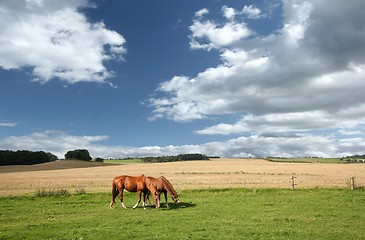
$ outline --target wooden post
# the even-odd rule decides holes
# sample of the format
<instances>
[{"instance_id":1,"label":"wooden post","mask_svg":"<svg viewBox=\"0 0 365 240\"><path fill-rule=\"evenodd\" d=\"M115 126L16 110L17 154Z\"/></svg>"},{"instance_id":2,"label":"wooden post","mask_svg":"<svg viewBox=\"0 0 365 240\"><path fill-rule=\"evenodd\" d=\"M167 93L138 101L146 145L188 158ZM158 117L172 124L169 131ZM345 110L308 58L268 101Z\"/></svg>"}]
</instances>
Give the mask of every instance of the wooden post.
<instances>
[{"instance_id":1,"label":"wooden post","mask_svg":"<svg viewBox=\"0 0 365 240\"><path fill-rule=\"evenodd\" d=\"M291 189L294 190L295 190L295 184L296 186L295 182L295 178L297 177L293 176L290 178L292 179L291 182Z\"/></svg>"},{"instance_id":2,"label":"wooden post","mask_svg":"<svg viewBox=\"0 0 365 240\"><path fill-rule=\"evenodd\" d=\"M351 190L354 190L355 188L355 178L353 177L350 178L351 184Z\"/></svg>"}]
</instances>

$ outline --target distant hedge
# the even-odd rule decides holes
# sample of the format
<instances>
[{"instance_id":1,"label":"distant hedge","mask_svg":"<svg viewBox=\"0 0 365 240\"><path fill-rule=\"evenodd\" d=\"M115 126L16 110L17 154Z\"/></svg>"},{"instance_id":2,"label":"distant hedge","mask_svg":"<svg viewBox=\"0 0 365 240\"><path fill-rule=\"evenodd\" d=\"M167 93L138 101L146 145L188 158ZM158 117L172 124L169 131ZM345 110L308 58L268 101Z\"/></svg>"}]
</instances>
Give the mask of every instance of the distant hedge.
<instances>
[{"instance_id":1,"label":"distant hedge","mask_svg":"<svg viewBox=\"0 0 365 240\"><path fill-rule=\"evenodd\" d=\"M29 165L43 163L58 160L58 157L48 152L47 153L43 151L35 151L35 152L27 150L12 151L10 150L0 150L0 165Z\"/></svg>"},{"instance_id":2,"label":"distant hedge","mask_svg":"<svg viewBox=\"0 0 365 240\"><path fill-rule=\"evenodd\" d=\"M209 160L209 157L203 154L199 154L197 153L195 154L182 154L174 156L165 156L151 157L147 157L141 158L143 162L166 162L185 161L204 160Z\"/></svg>"}]
</instances>

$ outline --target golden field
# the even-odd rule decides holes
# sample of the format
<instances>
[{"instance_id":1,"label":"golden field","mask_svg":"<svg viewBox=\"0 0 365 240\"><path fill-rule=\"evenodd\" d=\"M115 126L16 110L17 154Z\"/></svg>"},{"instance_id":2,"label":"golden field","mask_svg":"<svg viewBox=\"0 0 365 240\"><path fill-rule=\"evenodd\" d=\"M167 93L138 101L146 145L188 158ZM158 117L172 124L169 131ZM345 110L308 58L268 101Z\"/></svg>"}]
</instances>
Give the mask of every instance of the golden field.
<instances>
[{"instance_id":1,"label":"golden field","mask_svg":"<svg viewBox=\"0 0 365 240\"><path fill-rule=\"evenodd\" d=\"M0 195L4 196L11 195L29 195L40 189L66 189L72 192L78 189L84 189L88 192L110 192L112 179L119 175L138 175L143 174L156 177L163 175L172 183L177 191L185 189L231 188L291 188L292 176L295 176L296 188L333 187L350 187L350 178L355 177L355 187L365 186L365 164L334 164L312 163L287 163L273 162L257 159L214 159L207 161L197 161L157 163L115 164L98 164L73 161L60 161L30 166L0 166Z\"/></svg>"}]
</instances>

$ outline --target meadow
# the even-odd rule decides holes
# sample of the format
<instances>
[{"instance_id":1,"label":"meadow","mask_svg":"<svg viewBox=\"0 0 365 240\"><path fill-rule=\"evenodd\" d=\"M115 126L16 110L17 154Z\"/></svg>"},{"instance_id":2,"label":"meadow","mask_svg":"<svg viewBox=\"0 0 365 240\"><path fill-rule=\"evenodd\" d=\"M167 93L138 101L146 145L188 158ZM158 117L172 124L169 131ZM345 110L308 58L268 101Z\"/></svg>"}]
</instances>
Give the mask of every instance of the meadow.
<instances>
[{"instance_id":1,"label":"meadow","mask_svg":"<svg viewBox=\"0 0 365 240\"><path fill-rule=\"evenodd\" d=\"M365 231L363 227L365 204L365 164L284 163L253 159L216 159L209 161L179 162L167 163L143 163L134 160L120 164L120 162L110 162L106 164L62 161L31 166L10 166L0 167L0 239L188 239L365 239ZM124 174L137 175L142 174L153 176L163 175L169 179L180 195L181 205L175 206L169 198L171 208L167 209L162 201L162 209L148 207L145 211L141 206L134 210L130 207L137 201L136 193L125 193L125 203L128 209L124 210L118 200L113 208L109 210L111 181L115 176ZM356 189L351 191L349 183L350 177L355 177ZM295 176L296 190L291 190L291 176Z\"/></svg>"},{"instance_id":2,"label":"meadow","mask_svg":"<svg viewBox=\"0 0 365 240\"><path fill-rule=\"evenodd\" d=\"M362 225L365 221L365 189L358 189L354 191L343 189L305 189L293 191L286 189L208 189L206 190L185 190L180 193L181 204L177 207L171 203L169 210L163 204L161 209L157 209L152 206L144 210L141 206L134 210L130 207L136 202L136 195L130 192L125 195L126 210L122 208L119 202L113 208L109 210L110 193L88 193L79 195L44 197L28 196L0 197L0 223L0 239L155 239L363 239L365 235L365 229Z\"/></svg>"}]
</instances>

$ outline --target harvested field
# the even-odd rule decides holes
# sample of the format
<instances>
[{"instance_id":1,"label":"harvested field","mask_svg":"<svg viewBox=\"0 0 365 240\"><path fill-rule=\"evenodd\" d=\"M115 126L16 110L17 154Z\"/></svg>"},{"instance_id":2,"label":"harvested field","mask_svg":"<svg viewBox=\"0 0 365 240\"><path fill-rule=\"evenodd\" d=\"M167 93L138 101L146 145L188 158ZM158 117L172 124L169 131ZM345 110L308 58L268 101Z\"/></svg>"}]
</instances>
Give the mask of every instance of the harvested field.
<instances>
[{"instance_id":1,"label":"harvested field","mask_svg":"<svg viewBox=\"0 0 365 240\"><path fill-rule=\"evenodd\" d=\"M296 188L333 187L350 188L350 178L355 177L355 186L365 186L365 164L331 164L309 163L281 163L255 159L214 159L209 161L197 161L162 163L145 163L122 165L105 165L89 167L85 167L62 169L57 169L57 162L53 166L54 170L49 169L50 165L26 166L34 169L26 170L21 166L10 166L0 167L0 195L29 195L40 189L58 189L63 188L72 191L83 188L88 192L105 192L110 191L112 179L118 175L138 175L143 173L148 176L158 176L163 175L170 180L177 190L188 189L223 188L237 187L252 188L291 188L291 177L295 176Z\"/></svg>"}]
</instances>

